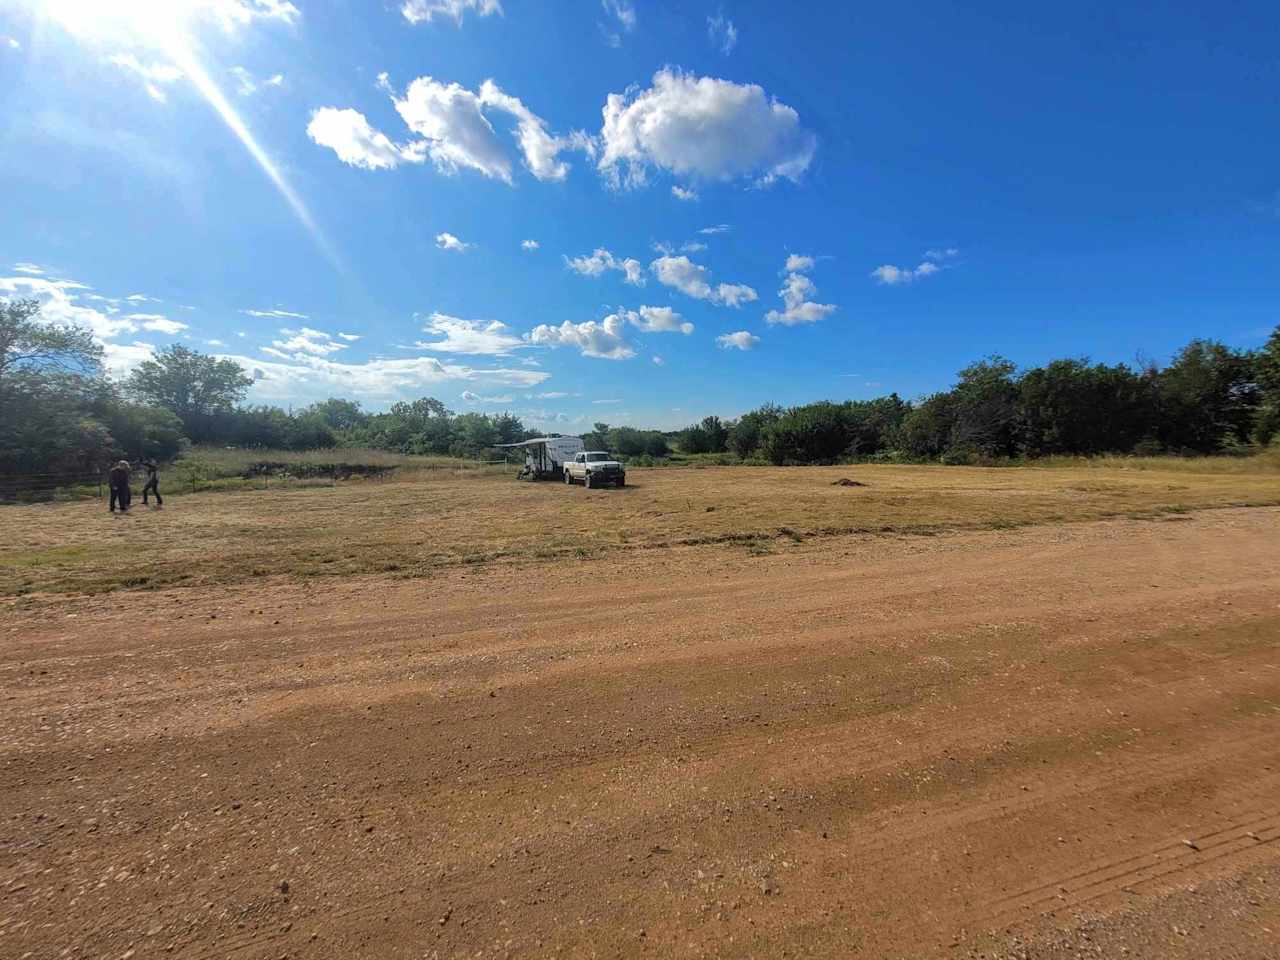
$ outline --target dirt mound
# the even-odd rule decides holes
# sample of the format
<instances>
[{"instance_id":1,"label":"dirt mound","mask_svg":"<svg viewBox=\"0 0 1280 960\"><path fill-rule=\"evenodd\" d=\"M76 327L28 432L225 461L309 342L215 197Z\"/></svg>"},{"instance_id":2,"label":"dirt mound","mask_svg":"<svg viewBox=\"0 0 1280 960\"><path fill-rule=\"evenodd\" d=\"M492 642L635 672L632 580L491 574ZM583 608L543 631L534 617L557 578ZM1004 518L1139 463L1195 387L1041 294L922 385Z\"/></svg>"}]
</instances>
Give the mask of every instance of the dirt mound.
<instances>
[{"instance_id":1,"label":"dirt mound","mask_svg":"<svg viewBox=\"0 0 1280 960\"><path fill-rule=\"evenodd\" d=\"M848 478L841 478L832 482L832 485L846 487L866 487L868 484Z\"/></svg>"}]
</instances>

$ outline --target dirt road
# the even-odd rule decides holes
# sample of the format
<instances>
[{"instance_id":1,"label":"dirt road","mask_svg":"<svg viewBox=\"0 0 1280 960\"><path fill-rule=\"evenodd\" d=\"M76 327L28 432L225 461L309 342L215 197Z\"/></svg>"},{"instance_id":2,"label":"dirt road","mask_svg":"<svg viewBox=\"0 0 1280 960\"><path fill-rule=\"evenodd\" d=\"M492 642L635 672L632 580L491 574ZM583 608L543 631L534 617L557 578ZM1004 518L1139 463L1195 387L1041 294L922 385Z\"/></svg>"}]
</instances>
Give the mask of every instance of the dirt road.
<instances>
[{"instance_id":1,"label":"dirt road","mask_svg":"<svg viewBox=\"0 0 1280 960\"><path fill-rule=\"evenodd\" d=\"M757 556L723 545L636 552L614 563L564 562L442 571L435 579L259 584L52 601L0 612L0 957L435 957L492 955L975 956L1276 957L1280 923L1280 509L1208 511L1161 522L1130 520L917 538L834 537Z\"/></svg>"}]
</instances>

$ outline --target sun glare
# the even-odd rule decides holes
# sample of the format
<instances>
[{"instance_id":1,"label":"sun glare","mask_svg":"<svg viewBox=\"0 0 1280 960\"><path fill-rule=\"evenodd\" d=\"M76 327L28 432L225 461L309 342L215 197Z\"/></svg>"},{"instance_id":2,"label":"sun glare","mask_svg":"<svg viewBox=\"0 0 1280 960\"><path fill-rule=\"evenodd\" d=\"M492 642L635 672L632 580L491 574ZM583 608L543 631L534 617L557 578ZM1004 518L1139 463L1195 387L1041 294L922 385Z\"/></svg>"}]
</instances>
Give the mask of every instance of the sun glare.
<instances>
[{"instance_id":1,"label":"sun glare","mask_svg":"<svg viewBox=\"0 0 1280 960\"><path fill-rule=\"evenodd\" d=\"M340 261L299 195L293 189L206 68L198 52L195 31L206 22L216 22L223 31L232 31L239 21L235 15L238 5L214 0L37 0L36 10L78 40L114 51L144 48L182 72L209 105L243 145L330 261L341 269Z\"/></svg>"},{"instance_id":2,"label":"sun glare","mask_svg":"<svg viewBox=\"0 0 1280 960\"><path fill-rule=\"evenodd\" d=\"M127 42L166 49L176 41L180 42L194 15L204 4L199 0L43 0L36 6L66 31L81 39L105 43Z\"/></svg>"}]
</instances>

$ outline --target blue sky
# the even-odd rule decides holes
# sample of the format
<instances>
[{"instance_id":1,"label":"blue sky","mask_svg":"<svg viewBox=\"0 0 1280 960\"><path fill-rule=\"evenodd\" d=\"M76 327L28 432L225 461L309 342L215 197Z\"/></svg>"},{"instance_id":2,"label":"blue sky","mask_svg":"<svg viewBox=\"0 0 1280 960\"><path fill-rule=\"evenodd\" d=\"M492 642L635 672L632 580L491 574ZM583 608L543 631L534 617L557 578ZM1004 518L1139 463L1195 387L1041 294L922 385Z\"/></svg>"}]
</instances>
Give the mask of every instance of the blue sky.
<instances>
[{"instance_id":1,"label":"blue sky","mask_svg":"<svg viewBox=\"0 0 1280 960\"><path fill-rule=\"evenodd\" d=\"M910 398L947 386L960 366L995 350L1026 366L1057 356L1164 359L1194 335L1254 347L1280 319L1280 22L1271 3L1140 4L906 3L897 5L495 0L118 0L0 0L0 183L6 229L0 233L0 296L38 295L49 315L92 325L116 375L174 340L239 360L257 379L250 400L295 405L338 394L375 408L429 394L458 410L514 410L532 424L570 432L595 420L674 428L710 412L730 416L763 403L870 397L893 389Z\"/></svg>"}]
</instances>

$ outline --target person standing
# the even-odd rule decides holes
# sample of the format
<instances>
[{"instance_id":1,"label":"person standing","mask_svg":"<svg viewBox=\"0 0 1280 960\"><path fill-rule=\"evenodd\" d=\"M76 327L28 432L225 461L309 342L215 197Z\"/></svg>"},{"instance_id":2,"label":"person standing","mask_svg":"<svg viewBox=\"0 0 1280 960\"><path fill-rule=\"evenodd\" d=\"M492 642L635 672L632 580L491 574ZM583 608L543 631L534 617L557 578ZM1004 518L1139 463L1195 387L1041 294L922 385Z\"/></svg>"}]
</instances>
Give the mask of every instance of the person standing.
<instances>
[{"instance_id":1,"label":"person standing","mask_svg":"<svg viewBox=\"0 0 1280 960\"><path fill-rule=\"evenodd\" d=\"M163 500L158 487L158 466L154 458L148 458L143 461L143 466L146 471L146 481L142 491L144 505L148 505L148 493L154 493L157 509L163 506Z\"/></svg>"},{"instance_id":2,"label":"person standing","mask_svg":"<svg viewBox=\"0 0 1280 960\"><path fill-rule=\"evenodd\" d=\"M108 478L110 492L109 509L114 515L118 504L122 513L127 512L130 507L131 498L130 477L130 466L127 460L119 460L110 471Z\"/></svg>"}]
</instances>

